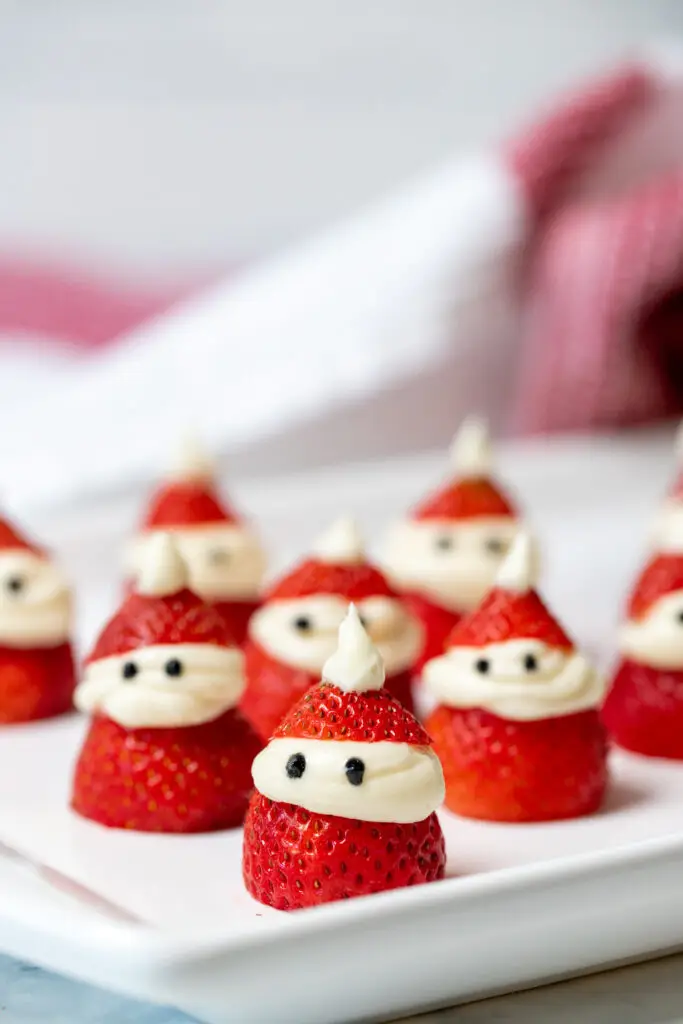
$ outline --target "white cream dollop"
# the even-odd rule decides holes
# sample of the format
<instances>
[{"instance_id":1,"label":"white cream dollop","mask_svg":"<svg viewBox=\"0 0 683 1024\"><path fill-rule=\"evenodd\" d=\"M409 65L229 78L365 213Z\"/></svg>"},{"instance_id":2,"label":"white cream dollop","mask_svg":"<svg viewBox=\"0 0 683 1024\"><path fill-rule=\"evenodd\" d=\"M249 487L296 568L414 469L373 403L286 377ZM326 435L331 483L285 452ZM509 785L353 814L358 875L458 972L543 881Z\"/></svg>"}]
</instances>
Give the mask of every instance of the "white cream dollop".
<instances>
[{"instance_id":1,"label":"white cream dollop","mask_svg":"<svg viewBox=\"0 0 683 1024\"><path fill-rule=\"evenodd\" d=\"M444 778L440 762L431 749L388 741L364 742L284 738L272 740L253 762L252 773L256 789L271 800L292 803L314 813L356 818L365 821L407 823L421 821L438 808L445 796ZM350 784L345 767L351 759L359 759L365 767L360 785ZM287 762L296 753L305 757L305 770L300 777L290 778L287 772Z\"/></svg>"},{"instance_id":2,"label":"white cream dollop","mask_svg":"<svg viewBox=\"0 0 683 1024\"><path fill-rule=\"evenodd\" d=\"M663 596L653 604L642 618L628 621L622 625L619 637L619 648L622 655L634 661L654 668L677 670L683 669L683 591L678 590Z\"/></svg>"},{"instance_id":3,"label":"white cream dollop","mask_svg":"<svg viewBox=\"0 0 683 1024\"><path fill-rule=\"evenodd\" d=\"M492 516L466 520L435 519L402 521L391 527L386 542L384 563L387 574L398 589L419 593L436 604L457 612L466 612L475 608L493 585L499 568L520 528L520 523L512 518Z\"/></svg>"},{"instance_id":4,"label":"white cream dollop","mask_svg":"<svg viewBox=\"0 0 683 1024\"><path fill-rule=\"evenodd\" d=\"M349 601L337 595L321 594L291 600L271 601L260 608L250 620L249 636L274 658L290 666L320 675L326 662L337 651L338 631L347 613ZM387 675L394 675L409 668L415 663L423 644L423 629L418 621L398 599L375 595L357 602L357 610L381 656Z\"/></svg>"},{"instance_id":5,"label":"white cream dollop","mask_svg":"<svg viewBox=\"0 0 683 1024\"><path fill-rule=\"evenodd\" d=\"M364 627L356 607L351 604L339 628L337 649L326 661L322 670L322 678L345 692L361 692L382 689L385 679L385 668L379 651L372 641L369 634Z\"/></svg>"},{"instance_id":6,"label":"white cream dollop","mask_svg":"<svg viewBox=\"0 0 683 1024\"><path fill-rule=\"evenodd\" d=\"M605 692L605 680L580 653L553 648L538 640L515 639L482 647L453 647L445 654L427 663L423 672L423 679L429 694L440 703L454 708L482 708L505 719L529 721L562 716L598 707L602 702Z\"/></svg>"},{"instance_id":7,"label":"white cream dollop","mask_svg":"<svg viewBox=\"0 0 683 1024\"><path fill-rule=\"evenodd\" d=\"M208 524L202 526L178 528L164 531L151 530L136 537L130 545L126 555L126 572L134 580L138 577L145 562L149 548L160 533L171 533L187 568L190 589L207 601L234 600L254 600L258 597L266 567L266 557L258 536L247 526L239 524Z\"/></svg>"},{"instance_id":8,"label":"white cream dollop","mask_svg":"<svg viewBox=\"0 0 683 1024\"><path fill-rule=\"evenodd\" d=\"M149 646L121 655L104 658L89 664L75 693L75 704L82 712L105 715L126 728L154 728L195 726L214 719L238 704L244 688L243 656L240 650L208 644L170 644ZM167 666L180 662L181 672L173 674L167 671ZM124 673L126 665L135 665L134 674Z\"/></svg>"},{"instance_id":9,"label":"white cream dollop","mask_svg":"<svg viewBox=\"0 0 683 1024\"><path fill-rule=\"evenodd\" d=\"M0 644L18 648L53 647L65 642L69 639L72 615L72 597L67 581L59 568L45 557L27 550L11 549L0 552Z\"/></svg>"},{"instance_id":10,"label":"white cream dollop","mask_svg":"<svg viewBox=\"0 0 683 1024\"><path fill-rule=\"evenodd\" d=\"M493 469L493 453L487 421L482 417L473 415L466 418L461 425L452 442L450 452L450 461L453 470L458 477L466 478L489 477Z\"/></svg>"},{"instance_id":11,"label":"white cream dollop","mask_svg":"<svg viewBox=\"0 0 683 1024\"><path fill-rule=\"evenodd\" d=\"M353 518L345 516L335 520L321 536L316 539L311 548L311 553L320 560L331 564L352 565L362 563L365 559L365 548L363 539L358 526Z\"/></svg>"}]
</instances>

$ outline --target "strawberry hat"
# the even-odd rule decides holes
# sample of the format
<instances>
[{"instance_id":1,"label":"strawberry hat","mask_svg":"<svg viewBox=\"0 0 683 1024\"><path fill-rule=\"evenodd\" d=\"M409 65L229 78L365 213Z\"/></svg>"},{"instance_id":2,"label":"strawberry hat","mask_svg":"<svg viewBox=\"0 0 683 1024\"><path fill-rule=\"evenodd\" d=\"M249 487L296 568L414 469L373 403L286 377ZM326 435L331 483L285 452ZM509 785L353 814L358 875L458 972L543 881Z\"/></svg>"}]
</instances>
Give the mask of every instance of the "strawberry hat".
<instances>
[{"instance_id":1,"label":"strawberry hat","mask_svg":"<svg viewBox=\"0 0 683 1024\"><path fill-rule=\"evenodd\" d=\"M431 745L431 739L414 716L384 688L384 668L381 657L365 630L354 605L350 605L348 613L339 630L339 647L324 666L321 682L307 691L288 713L273 734L272 739L284 738L366 742L395 742L424 747Z\"/></svg>"},{"instance_id":2,"label":"strawberry hat","mask_svg":"<svg viewBox=\"0 0 683 1024\"><path fill-rule=\"evenodd\" d=\"M396 597L396 593L381 572L367 561L361 536L356 523L351 518L339 518L314 544L311 557L296 566L293 571L274 584L265 597L266 601L290 600L323 593L338 595L349 601L359 601L371 596Z\"/></svg>"},{"instance_id":3,"label":"strawberry hat","mask_svg":"<svg viewBox=\"0 0 683 1024\"><path fill-rule=\"evenodd\" d=\"M499 571L495 585L476 610L457 624L447 640L447 647L484 647L490 644L518 640L539 640L552 647L569 651L573 649L573 643L559 624L549 612L535 589L537 556L535 546L530 534L522 532L517 537Z\"/></svg>"},{"instance_id":4,"label":"strawberry hat","mask_svg":"<svg viewBox=\"0 0 683 1024\"><path fill-rule=\"evenodd\" d=\"M213 464L195 440L187 439L179 451L174 465L165 482L161 484L152 497L142 523L142 530L174 530L211 524L235 524L240 521L238 516L222 502L217 492Z\"/></svg>"},{"instance_id":5,"label":"strawberry hat","mask_svg":"<svg viewBox=\"0 0 683 1024\"><path fill-rule=\"evenodd\" d=\"M170 533L160 533L151 540L134 590L126 599L119 610L103 629L86 661L86 665L104 658L123 655L140 648L164 644L204 644L225 647L235 647L235 641L222 616L187 587L187 568Z\"/></svg>"},{"instance_id":6,"label":"strawberry hat","mask_svg":"<svg viewBox=\"0 0 683 1024\"><path fill-rule=\"evenodd\" d=\"M681 553L665 552L656 555L649 561L638 579L630 596L627 608L627 615L629 619L642 619L657 601L668 594L676 591L683 590L683 550Z\"/></svg>"},{"instance_id":7,"label":"strawberry hat","mask_svg":"<svg viewBox=\"0 0 683 1024\"><path fill-rule=\"evenodd\" d=\"M23 536L7 519L0 518L0 552L14 550L21 550L30 552L39 555L44 555L45 553L43 549Z\"/></svg>"},{"instance_id":8,"label":"strawberry hat","mask_svg":"<svg viewBox=\"0 0 683 1024\"><path fill-rule=\"evenodd\" d=\"M464 421L453 442L451 450L451 463L455 474L448 483L417 506L412 513L413 520L447 519L455 520L491 517L516 518L517 513L512 503L500 488L492 482L491 475L493 464L490 440L486 423L481 418L471 417Z\"/></svg>"}]
</instances>

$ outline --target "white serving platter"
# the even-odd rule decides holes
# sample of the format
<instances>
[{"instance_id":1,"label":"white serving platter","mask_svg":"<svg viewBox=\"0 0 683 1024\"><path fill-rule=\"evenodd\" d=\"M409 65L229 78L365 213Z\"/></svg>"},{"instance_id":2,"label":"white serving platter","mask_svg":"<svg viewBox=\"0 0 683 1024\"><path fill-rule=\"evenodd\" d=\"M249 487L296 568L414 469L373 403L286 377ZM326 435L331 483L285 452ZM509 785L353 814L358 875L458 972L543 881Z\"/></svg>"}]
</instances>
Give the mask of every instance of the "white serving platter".
<instances>
[{"instance_id":1,"label":"white serving platter","mask_svg":"<svg viewBox=\"0 0 683 1024\"><path fill-rule=\"evenodd\" d=\"M71 767L85 723L78 716L0 732L0 951L124 993L180 1008L211 1024L330 1024L341 1021L382 1020L670 950L683 942L683 766L617 754L613 758L614 781L604 811L588 820L534 826L509 826L468 822L444 813L450 876L442 883L287 915L254 904L241 888L239 832L189 837L163 837L111 832L75 818L67 809ZM620 600L639 558L647 518L666 477L668 449L657 436L622 442L559 442L506 452L501 466L532 510L546 553L546 592L575 634L601 659L606 660ZM382 524L439 476L438 459L413 459L281 481L259 482L243 488L244 502L256 511L281 564L303 549L307 537L333 515L354 509L375 539ZM55 545L76 577L81 593L81 638L86 644L117 595L117 551L140 499L130 498L34 516L34 525ZM24 862L2 854L2 843L26 857Z\"/></svg>"}]
</instances>

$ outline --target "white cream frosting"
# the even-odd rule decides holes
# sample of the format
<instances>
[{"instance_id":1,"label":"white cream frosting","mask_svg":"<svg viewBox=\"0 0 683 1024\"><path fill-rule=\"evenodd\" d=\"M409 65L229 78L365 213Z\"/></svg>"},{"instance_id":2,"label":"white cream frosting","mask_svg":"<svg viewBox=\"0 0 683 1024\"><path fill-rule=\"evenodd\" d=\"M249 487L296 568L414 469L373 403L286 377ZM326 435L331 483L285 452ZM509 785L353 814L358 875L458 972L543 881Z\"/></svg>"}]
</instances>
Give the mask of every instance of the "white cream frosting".
<instances>
[{"instance_id":1,"label":"white cream frosting","mask_svg":"<svg viewBox=\"0 0 683 1024\"><path fill-rule=\"evenodd\" d=\"M212 481L215 475L215 466L213 460L196 435L188 431L181 439L177 447L167 478L168 480L208 482Z\"/></svg>"},{"instance_id":2,"label":"white cream frosting","mask_svg":"<svg viewBox=\"0 0 683 1024\"><path fill-rule=\"evenodd\" d=\"M619 650L625 657L645 665L655 668L676 670L683 669L683 591L678 590L667 594L656 601L641 619L627 621L621 628L619 638Z\"/></svg>"},{"instance_id":3,"label":"white cream frosting","mask_svg":"<svg viewBox=\"0 0 683 1024\"><path fill-rule=\"evenodd\" d=\"M458 477L489 477L493 469L493 454L487 421L483 418L478 416L470 416L464 420L454 438L450 450L450 460L452 468Z\"/></svg>"},{"instance_id":4,"label":"white cream frosting","mask_svg":"<svg viewBox=\"0 0 683 1024\"><path fill-rule=\"evenodd\" d=\"M159 532L152 537L145 550L135 584L137 593L152 597L160 597L175 594L187 587L189 582L188 570L177 543L171 534L166 532Z\"/></svg>"},{"instance_id":5,"label":"white cream frosting","mask_svg":"<svg viewBox=\"0 0 683 1024\"><path fill-rule=\"evenodd\" d=\"M165 530L152 530L139 535L129 546L126 556L126 571L135 580L144 563L149 547L160 533L171 533L187 567L190 588L207 601L232 600L255 600L258 596L266 567L266 556L256 533L245 525L219 523Z\"/></svg>"},{"instance_id":6,"label":"white cream frosting","mask_svg":"<svg viewBox=\"0 0 683 1024\"><path fill-rule=\"evenodd\" d=\"M348 601L339 595L319 594L296 599L269 602L259 609L250 620L248 635L271 656L288 665L319 675L326 661L337 651L337 633L348 609ZM381 657L388 675L394 675L409 668L415 663L423 644L423 628L397 598L376 596L367 598L355 604ZM305 629L297 627L297 620L307 620L309 627Z\"/></svg>"},{"instance_id":7,"label":"white cream frosting","mask_svg":"<svg viewBox=\"0 0 683 1024\"><path fill-rule=\"evenodd\" d=\"M243 657L241 650L208 644L151 645L122 655L104 658L89 664L75 693L75 704L82 712L106 715L125 728L155 728L193 726L212 720L238 704L244 688ZM178 660L183 668L180 674L169 675L165 665ZM136 674L129 678L124 675L124 666L128 664L136 665Z\"/></svg>"},{"instance_id":8,"label":"white cream frosting","mask_svg":"<svg viewBox=\"0 0 683 1024\"><path fill-rule=\"evenodd\" d=\"M520 523L512 518L492 516L461 520L438 519L406 520L395 524L388 534L384 563L388 576L399 589L416 591L436 604L457 612L469 611L478 605L493 584L499 568L520 528Z\"/></svg>"},{"instance_id":9,"label":"white cream frosting","mask_svg":"<svg viewBox=\"0 0 683 1024\"><path fill-rule=\"evenodd\" d=\"M445 654L427 663L422 674L428 691L439 703L456 708L483 708L505 719L529 721L562 716L597 707L601 704L605 691L605 680L581 654L550 647L538 640L515 639L482 647L454 647ZM535 669L525 668L525 660L529 655L535 659ZM484 660L488 665L484 673L476 667Z\"/></svg>"},{"instance_id":10,"label":"white cream frosting","mask_svg":"<svg viewBox=\"0 0 683 1024\"><path fill-rule=\"evenodd\" d=\"M362 563L365 559L365 548L363 539L358 526L353 518L345 516L334 521L322 535L318 537L311 548L311 553L320 560L331 564L352 565Z\"/></svg>"},{"instance_id":11,"label":"white cream frosting","mask_svg":"<svg viewBox=\"0 0 683 1024\"><path fill-rule=\"evenodd\" d=\"M385 679L385 668L379 649L374 645L355 605L351 604L339 628L337 649L326 661L322 670L322 678L346 692L361 692L382 689Z\"/></svg>"},{"instance_id":12,"label":"white cream frosting","mask_svg":"<svg viewBox=\"0 0 683 1024\"><path fill-rule=\"evenodd\" d=\"M356 818L365 821L405 823L421 821L438 808L445 796L444 778L440 762L430 748L388 741L362 742L283 738L272 740L255 759L252 766L254 784L260 793L275 801L292 803L314 813ZM344 768L351 758L359 758L365 766L362 784L351 785ZM288 759L294 754L303 754L306 766L300 778L289 778L286 768Z\"/></svg>"},{"instance_id":13,"label":"white cream frosting","mask_svg":"<svg viewBox=\"0 0 683 1024\"><path fill-rule=\"evenodd\" d=\"M60 569L45 557L27 550L11 549L0 552L0 644L19 648L52 647L67 641L70 633L72 614L72 598L68 584Z\"/></svg>"}]
</instances>

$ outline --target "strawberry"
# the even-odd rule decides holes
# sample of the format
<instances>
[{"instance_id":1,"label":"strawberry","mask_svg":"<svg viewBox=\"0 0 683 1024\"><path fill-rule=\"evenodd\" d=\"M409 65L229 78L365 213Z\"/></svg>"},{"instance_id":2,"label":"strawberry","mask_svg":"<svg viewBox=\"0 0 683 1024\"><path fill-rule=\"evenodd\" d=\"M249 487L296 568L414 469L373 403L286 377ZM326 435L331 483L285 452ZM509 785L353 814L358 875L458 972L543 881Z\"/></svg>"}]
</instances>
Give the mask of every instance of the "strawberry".
<instances>
[{"instance_id":1,"label":"strawberry","mask_svg":"<svg viewBox=\"0 0 683 1024\"><path fill-rule=\"evenodd\" d=\"M448 638L447 646L482 647L513 638L543 641L547 646L567 651L573 648L572 642L558 622L549 613L544 603L536 591L531 588L517 594L504 587L496 586L489 593L476 610L457 624Z\"/></svg>"},{"instance_id":2,"label":"strawberry","mask_svg":"<svg viewBox=\"0 0 683 1024\"><path fill-rule=\"evenodd\" d=\"M108 827L154 832L183 833L204 832L233 828L242 823L253 786L250 771L252 761L262 746L239 711L231 709L212 721L191 727L126 729L106 717L94 717L76 766L71 807L81 815Z\"/></svg>"},{"instance_id":3,"label":"strawberry","mask_svg":"<svg viewBox=\"0 0 683 1024\"><path fill-rule=\"evenodd\" d=\"M258 601L249 601L225 600L212 602L214 607L219 613L225 622L236 643L241 646L246 642L249 619L260 605Z\"/></svg>"},{"instance_id":4,"label":"strawberry","mask_svg":"<svg viewBox=\"0 0 683 1024\"><path fill-rule=\"evenodd\" d=\"M420 594L413 592L405 592L402 596L406 604L410 610L422 624L424 631L424 644L419 658L415 667L416 672L420 673L426 662L443 653L447 639L462 617L460 613L436 604Z\"/></svg>"},{"instance_id":5,"label":"strawberry","mask_svg":"<svg viewBox=\"0 0 683 1024\"><path fill-rule=\"evenodd\" d=\"M281 910L293 910L324 903L437 880L445 875L445 844L438 817L433 813L421 822L407 824L375 823L340 817L314 814L294 805L272 801L257 792L252 798L245 822L245 842L243 864L244 883L249 893L261 902Z\"/></svg>"},{"instance_id":6,"label":"strawberry","mask_svg":"<svg viewBox=\"0 0 683 1024\"><path fill-rule=\"evenodd\" d=\"M69 711L72 707L72 698L75 685L75 673L72 649L67 642L52 648L24 649L4 646L0 647L0 724L22 723L52 717Z\"/></svg>"},{"instance_id":7,"label":"strawberry","mask_svg":"<svg viewBox=\"0 0 683 1024\"><path fill-rule=\"evenodd\" d=\"M245 661L245 671L247 683L241 702L241 708L246 718L264 740L271 736L292 706L318 681L317 677L301 669L291 667L272 657L253 641L247 641L244 647ZM388 678L385 685L388 691L413 714L412 673L404 672Z\"/></svg>"},{"instance_id":8,"label":"strawberry","mask_svg":"<svg viewBox=\"0 0 683 1024\"><path fill-rule=\"evenodd\" d=\"M564 716L530 721L508 721L482 709L461 709L439 706L425 722L443 767L446 781L446 807L464 817L507 822L532 822L578 817L596 811L601 804L607 781L605 733L596 710L590 710Z\"/></svg>"},{"instance_id":9,"label":"strawberry","mask_svg":"<svg viewBox=\"0 0 683 1024\"><path fill-rule=\"evenodd\" d=\"M603 708L603 720L610 733L621 747L643 755L683 760L683 671L652 668L630 660L622 660L613 675L611 687Z\"/></svg>"}]
</instances>

